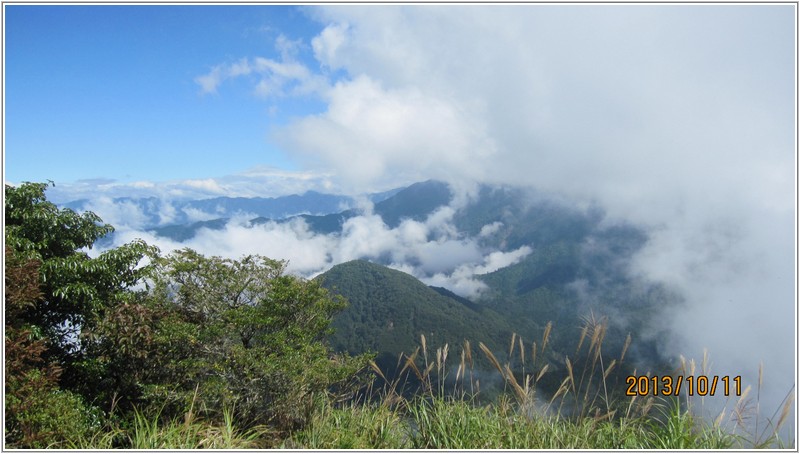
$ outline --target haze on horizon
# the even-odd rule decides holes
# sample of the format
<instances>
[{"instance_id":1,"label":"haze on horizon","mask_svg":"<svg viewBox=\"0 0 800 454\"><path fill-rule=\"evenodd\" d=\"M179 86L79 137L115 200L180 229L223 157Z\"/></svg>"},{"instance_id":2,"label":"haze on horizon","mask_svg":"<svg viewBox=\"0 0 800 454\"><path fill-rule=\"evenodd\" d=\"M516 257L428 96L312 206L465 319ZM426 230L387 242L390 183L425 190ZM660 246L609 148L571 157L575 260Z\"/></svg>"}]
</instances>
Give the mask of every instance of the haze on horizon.
<instances>
[{"instance_id":1,"label":"haze on horizon","mask_svg":"<svg viewBox=\"0 0 800 454\"><path fill-rule=\"evenodd\" d=\"M767 408L775 408L796 383L795 231L796 201L796 5L517 5L496 6L112 6L5 6L5 182L54 180L53 199L62 202L90 196L103 204L120 195L170 198L283 195L311 190L359 195L433 178L448 181L464 199L478 183L528 186L583 207L594 202L606 209L608 222L628 221L647 229L650 238L629 271L669 285L685 296L688 308L664 321L674 334L664 341L675 353L697 358L708 348L715 372L754 378L763 360ZM256 239L297 264L344 246L300 230L245 232L231 224L214 242L230 254L244 252ZM364 215L362 229L353 229L352 245L364 245L367 238L385 238L384 248L399 247L401 235ZM488 265L488 257L469 256L472 272ZM448 225L446 216L415 227L433 229Z\"/></svg>"}]
</instances>

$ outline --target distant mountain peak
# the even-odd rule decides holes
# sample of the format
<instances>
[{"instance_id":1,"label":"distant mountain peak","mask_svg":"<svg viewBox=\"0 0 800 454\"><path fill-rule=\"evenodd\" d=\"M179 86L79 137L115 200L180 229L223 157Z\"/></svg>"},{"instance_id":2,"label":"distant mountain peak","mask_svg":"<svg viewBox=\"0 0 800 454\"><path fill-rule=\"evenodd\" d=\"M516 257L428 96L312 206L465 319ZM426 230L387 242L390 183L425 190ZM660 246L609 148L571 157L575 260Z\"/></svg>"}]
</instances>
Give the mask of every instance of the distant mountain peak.
<instances>
[{"instance_id":1,"label":"distant mountain peak","mask_svg":"<svg viewBox=\"0 0 800 454\"><path fill-rule=\"evenodd\" d=\"M454 196L448 184L440 181L429 180L427 181L413 184L398 192L393 196L375 205L374 212L380 215L386 224L392 228L398 226L404 219L423 220L439 207L448 205Z\"/></svg>"}]
</instances>

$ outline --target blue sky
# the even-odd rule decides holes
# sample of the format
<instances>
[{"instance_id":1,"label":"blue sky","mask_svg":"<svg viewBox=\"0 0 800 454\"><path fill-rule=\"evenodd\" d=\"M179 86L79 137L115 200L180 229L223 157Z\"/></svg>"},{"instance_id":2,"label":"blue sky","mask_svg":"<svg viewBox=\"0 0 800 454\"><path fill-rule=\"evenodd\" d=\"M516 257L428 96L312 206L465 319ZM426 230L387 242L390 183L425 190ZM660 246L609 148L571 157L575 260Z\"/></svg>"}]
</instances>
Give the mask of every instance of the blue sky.
<instances>
[{"instance_id":1,"label":"blue sky","mask_svg":"<svg viewBox=\"0 0 800 454\"><path fill-rule=\"evenodd\" d=\"M564 192L627 194L650 190L654 181L671 187L675 179L705 186L711 169L724 158L736 164L720 187L741 183L741 172L779 173L793 144L794 6L574 5L450 6L211 6L205 5L67 6L6 4L5 11L5 179L11 182L52 180L72 195L113 189L118 193L185 181L209 194L246 195L295 191L302 184L348 192L382 190L427 178L529 184Z\"/></svg>"},{"instance_id":2,"label":"blue sky","mask_svg":"<svg viewBox=\"0 0 800 454\"><path fill-rule=\"evenodd\" d=\"M307 44L298 48L298 60L309 62L309 40L323 28L294 7L217 6L213 7L171 6L30 6L10 5L5 7L6 127L5 143L6 179L14 181L51 179L63 183L84 179L103 178L125 181L200 178L225 175L260 165L294 169L292 161L268 141L267 134L272 125L285 123L288 116L308 113L322 108L316 99L294 97L276 102L253 97L247 84L228 84L216 94L203 94L194 79L219 64L254 55L280 59L274 42L281 35Z\"/></svg>"}]
</instances>

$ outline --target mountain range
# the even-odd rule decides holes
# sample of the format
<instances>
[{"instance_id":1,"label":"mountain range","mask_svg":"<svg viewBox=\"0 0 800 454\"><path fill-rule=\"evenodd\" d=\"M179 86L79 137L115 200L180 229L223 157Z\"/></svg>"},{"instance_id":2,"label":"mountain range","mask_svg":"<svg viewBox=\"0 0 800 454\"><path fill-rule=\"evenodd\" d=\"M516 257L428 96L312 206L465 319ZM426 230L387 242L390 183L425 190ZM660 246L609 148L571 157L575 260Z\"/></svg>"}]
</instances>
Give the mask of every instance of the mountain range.
<instances>
[{"instance_id":1,"label":"mountain range","mask_svg":"<svg viewBox=\"0 0 800 454\"><path fill-rule=\"evenodd\" d=\"M357 205L355 197L319 193L315 191L308 191L300 195L295 194L285 196L264 198L260 197L220 197L196 200L169 200L152 197L138 198L124 197L114 198L110 201L113 205L126 206L142 214L141 227L162 236L179 241L191 238L199 228L221 228L233 215L252 215L256 219L284 219L303 214L319 215L339 212ZM90 199L79 199L62 204L61 207L81 211L92 209L94 205ZM373 203L377 203L393 196L403 188L398 188L390 191L370 194L364 196Z\"/></svg>"},{"instance_id":2,"label":"mountain range","mask_svg":"<svg viewBox=\"0 0 800 454\"><path fill-rule=\"evenodd\" d=\"M592 317L607 317L609 322L604 349L619 353L629 333L634 341L628 354L632 364L661 367L666 362L655 339L660 329L658 321L661 311L675 310L681 299L658 282L648 282L629 273L630 260L649 240L646 231L632 224L606 221L602 207L577 208L527 189L484 185L459 205L452 205L454 193L445 182L427 181L369 197L374 203L371 214L379 216L387 230L397 228L406 220L422 222L446 206L452 210L447 226L462 243L469 240L481 254L527 251L512 262L477 270L474 278L482 290L472 295L458 295L448 288L422 283L434 278L418 257L399 264L394 256L365 257L337 265L316 277L329 290L346 298L350 304L333 322L335 332L329 341L336 350L354 353L373 351L381 368L392 370L401 352L411 353L424 333L430 346L461 345L466 338L474 345L481 341L495 351L507 349L514 332L528 342L540 340L549 321L553 326L546 355L553 371L564 367L565 358L575 353L585 321ZM302 195L268 199L222 198L185 202L180 209L229 214L240 212L251 214L250 226L273 222L280 224L302 219L314 235L341 235L346 221L362 215L352 198L308 192ZM194 236L200 228L223 229L229 218L222 216L204 221L150 226L150 232L182 242ZM129 201L149 208L154 221L156 201L146 199ZM392 268L415 268L417 277Z\"/></svg>"}]
</instances>

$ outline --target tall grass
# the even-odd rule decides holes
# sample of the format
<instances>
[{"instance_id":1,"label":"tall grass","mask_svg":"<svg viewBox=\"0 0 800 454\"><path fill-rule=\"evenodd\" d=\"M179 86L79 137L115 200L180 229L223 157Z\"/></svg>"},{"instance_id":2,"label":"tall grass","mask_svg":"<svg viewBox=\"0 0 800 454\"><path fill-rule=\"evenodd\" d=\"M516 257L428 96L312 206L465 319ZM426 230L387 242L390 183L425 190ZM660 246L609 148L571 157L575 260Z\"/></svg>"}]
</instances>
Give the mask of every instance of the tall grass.
<instances>
[{"instance_id":1,"label":"tall grass","mask_svg":"<svg viewBox=\"0 0 800 454\"><path fill-rule=\"evenodd\" d=\"M337 408L327 399L318 399L314 414L307 429L296 433L278 446L283 449L303 448L308 449L397 449L410 447L408 433L404 428L404 423L400 413L379 402L351 402Z\"/></svg>"},{"instance_id":2,"label":"tall grass","mask_svg":"<svg viewBox=\"0 0 800 454\"><path fill-rule=\"evenodd\" d=\"M763 363L759 365L755 396L752 394L752 385L747 385L738 397L733 403L733 407L729 409L730 400L726 402L713 418L713 423L709 429L718 431L736 439L738 444L745 448L766 449L783 449L795 447L795 441L782 438L779 433L788 421L795 402L794 387L789 390L770 417L762 417L762 396L764 371ZM709 360L708 352L704 349L702 361L698 364L695 360L688 360L681 355L678 373L687 376L712 376L711 364ZM684 394L682 400L689 413L706 415L706 396L691 396ZM790 438L795 435L789 434Z\"/></svg>"},{"instance_id":3,"label":"tall grass","mask_svg":"<svg viewBox=\"0 0 800 454\"><path fill-rule=\"evenodd\" d=\"M178 418L164 421L159 411L149 415L139 410L134 411L133 419L129 428L123 428L118 425L107 426L90 437L85 437L69 440L59 447L70 449L132 449L136 450L155 449L244 449L269 447L269 443L274 443L272 431L265 427L256 427L246 430L242 430L236 427L232 409L224 409L222 425L198 418L192 405L187 411L182 420Z\"/></svg>"},{"instance_id":4,"label":"tall grass","mask_svg":"<svg viewBox=\"0 0 800 454\"><path fill-rule=\"evenodd\" d=\"M449 344L430 350L423 334L419 345L412 353L398 357L398 375L390 379L373 363L378 386L369 386L368 393L373 397L340 409L325 407L305 430L295 434L284 446L305 448L486 449L706 449L786 447L777 436L778 429L787 421L794 395L787 395L781 411L769 420L770 430L762 429L756 434L738 434L724 427L722 413L712 422L696 416L693 410L698 403L687 397L624 396L623 386L611 377L625 365L625 357L632 341L629 335L619 351L612 356L603 350L607 327L607 318L585 317L575 353L561 362L545 361L545 353L553 327L552 322L546 325L541 338L528 342L514 332L503 360L482 342L477 349L503 382L503 394L487 404L480 399L480 383L473 350L470 341L463 341L458 354L450 355ZM707 356L698 371L695 362L684 360L676 374L692 375L709 372ZM743 393L731 414L741 419L754 410L748 398L749 389ZM554 392L545 394L540 385L544 376L558 372L563 376ZM409 398L406 387L412 380L420 386ZM447 363L455 356L455 363Z\"/></svg>"}]
</instances>

